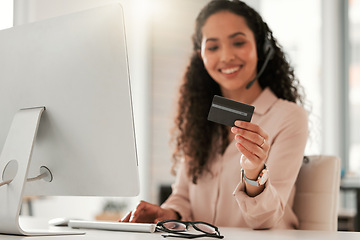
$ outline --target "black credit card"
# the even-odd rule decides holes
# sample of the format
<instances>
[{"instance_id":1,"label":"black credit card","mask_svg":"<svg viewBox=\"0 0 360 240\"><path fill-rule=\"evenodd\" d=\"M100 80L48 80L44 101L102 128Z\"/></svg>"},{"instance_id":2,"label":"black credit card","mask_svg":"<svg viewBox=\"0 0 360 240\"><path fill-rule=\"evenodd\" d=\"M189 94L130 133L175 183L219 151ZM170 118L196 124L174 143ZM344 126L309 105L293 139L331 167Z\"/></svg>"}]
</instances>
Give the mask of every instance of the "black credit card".
<instances>
[{"instance_id":1,"label":"black credit card","mask_svg":"<svg viewBox=\"0 0 360 240\"><path fill-rule=\"evenodd\" d=\"M255 108L254 106L239 102L228 99L217 95L215 95L213 99L211 107L208 116L208 120L221 124L229 126L234 126L234 121L238 120L250 122Z\"/></svg>"}]
</instances>

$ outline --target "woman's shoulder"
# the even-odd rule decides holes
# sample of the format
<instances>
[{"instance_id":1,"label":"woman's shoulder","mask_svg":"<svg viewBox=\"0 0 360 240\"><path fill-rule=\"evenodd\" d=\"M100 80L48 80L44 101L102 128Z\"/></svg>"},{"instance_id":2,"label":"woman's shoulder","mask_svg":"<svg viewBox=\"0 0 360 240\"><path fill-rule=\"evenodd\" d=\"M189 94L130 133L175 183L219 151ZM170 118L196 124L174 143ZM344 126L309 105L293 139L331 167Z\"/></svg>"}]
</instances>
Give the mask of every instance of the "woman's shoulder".
<instances>
[{"instance_id":1,"label":"woman's shoulder","mask_svg":"<svg viewBox=\"0 0 360 240\"><path fill-rule=\"evenodd\" d=\"M304 107L294 102L289 101L278 97L274 94L270 88L266 88L257 100L256 99L255 105L256 109L255 110L260 118L262 119L259 121L271 128L273 127L280 128L291 125L296 125L302 127L308 123L308 113Z\"/></svg>"},{"instance_id":2,"label":"woman's shoulder","mask_svg":"<svg viewBox=\"0 0 360 240\"><path fill-rule=\"evenodd\" d=\"M271 89L267 87L263 91L256 101L254 103L256 110L255 110L258 114L263 115L272 116L270 117L278 116L296 117L307 116L307 111L300 105L294 102L289 101L278 97L275 94Z\"/></svg>"},{"instance_id":3,"label":"woman's shoulder","mask_svg":"<svg viewBox=\"0 0 360 240\"><path fill-rule=\"evenodd\" d=\"M302 125L307 124L308 120L308 111L302 106L296 103L286 100L282 99L278 99L274 105L272 109L274 114L278 117L278 121L287 121L292 123L293 124L297 123Z\"/></svg>"},{"instance_id":4,"label":"woman's shoulder","mask_svg":"<svg viewBox=\"0 0 360 240\"><path fill-rule=\"evenodd\" d=\"M286 114L292 114L307 115L307 112L304 107L294 102L293 102L283 99L278 98L278 99L274 105L275 109Z\"/></svg>"}]
</instances>

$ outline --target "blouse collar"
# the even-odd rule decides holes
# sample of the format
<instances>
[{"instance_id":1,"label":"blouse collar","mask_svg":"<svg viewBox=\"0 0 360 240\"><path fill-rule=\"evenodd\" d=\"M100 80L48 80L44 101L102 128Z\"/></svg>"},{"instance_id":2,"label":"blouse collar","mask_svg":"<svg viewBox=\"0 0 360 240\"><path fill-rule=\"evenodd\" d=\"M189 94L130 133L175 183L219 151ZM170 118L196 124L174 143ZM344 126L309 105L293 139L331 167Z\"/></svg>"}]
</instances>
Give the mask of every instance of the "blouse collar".
<instances>
[{"instance_id":1,"label":"blouse collar","mask_svg":"<svg viewBox=\"0 0 360 240\"><path fill-rule=\"evenodd\" d=\"M273 93L269 87L266 87L259 96L252 104L255 108L254 112L257 114L262 115L266 113L274 104L278 99L278 97Z\"/></svg>"}]
</instances>

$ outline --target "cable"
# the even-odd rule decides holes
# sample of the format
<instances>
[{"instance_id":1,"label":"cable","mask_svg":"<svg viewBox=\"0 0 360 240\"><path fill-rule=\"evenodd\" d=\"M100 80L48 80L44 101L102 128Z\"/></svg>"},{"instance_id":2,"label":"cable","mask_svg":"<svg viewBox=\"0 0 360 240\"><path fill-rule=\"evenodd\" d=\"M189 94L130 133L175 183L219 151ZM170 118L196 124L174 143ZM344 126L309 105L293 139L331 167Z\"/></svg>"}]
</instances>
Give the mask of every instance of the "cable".
<instances>
[{"instance_id":1,"label":"cable","mask_svg":"<svg viewBox=\"0 0 360 240\"><path fill-rule=\"evenodd\" d=\"M27 181L28 182L36 181L39 180L43 179L48 176L48 173L46 172L43 173L37 176L32 178L28 178ZM14 179L9 179L11 180L4 181L0 183L0 187L7 184L11 183L13 180Z\"/></svg>"},{"instance_id":2,"label":"cable","mask_svg":"<svg viewBox=\"0 0 360 240\"><path fill-rule=\"evenodd\" d=\"M40 180L46 177L47 175L47 173L43 173L37 176L32 178L28 178L27 181L28 182L30 182Z\"/></svg>"},{"instance_id":3,"label":"cable","mask_svg":"<svg viewBox=\"0 0 360 240\"><path fill-rule=\"evenodd\" d=\"M0 183L0 187L4 185L8 184L13 181L11 180L13 179L5 181L4 181Z\"/></svg>"}]
</instances>

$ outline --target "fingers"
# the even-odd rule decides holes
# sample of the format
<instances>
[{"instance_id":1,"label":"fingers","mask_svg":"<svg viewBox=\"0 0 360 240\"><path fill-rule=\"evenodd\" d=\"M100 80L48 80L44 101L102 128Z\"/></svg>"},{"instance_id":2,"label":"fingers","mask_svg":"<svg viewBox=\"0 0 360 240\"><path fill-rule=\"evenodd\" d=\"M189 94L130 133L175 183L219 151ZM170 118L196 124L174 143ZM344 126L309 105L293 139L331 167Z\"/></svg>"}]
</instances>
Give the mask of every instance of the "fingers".
<instances>
[{"instance_id":1,"label":"fingers","mask_svg":"<svg viewBox=\"0 0 360 240\"><path fill-rule=\"evenodd\" d=\"M252 132L244 129L234 128L233 127L232 132L236 134L234 138L238 141L244 140L243 141L249 142L249 144L253 145L253 152L254 152L258 149L263 149L267 139L267 135L265 134L261 135L257 133Z\"/></svg>"},{"instance_id":2,"label":"fingers","mask_svg":"<svg viewBox=\"0 0 360 240\"><path fill-rule=\"evenodd\" d=\"M267 141L268 139L268 134L264 131L256 124L240 121L235 121L235 127L232 127L231 130L235 135L235 140L237 141L236 146L240 152L244 154L246 158L252 161L258 162L259 164L264 162L266 160L270 146Z\"/></svg>"},{"instance_id":3,"label":"fingers","mask_svg":"<svg viewBox=\"0 0 360 240\"><path fill-rule=\"evenodd\" d=\"M124 220L128 220L129 222L140 223L154 223L157 218L162 215L162 210L160 206L149 203L145 201L141 201L136 207L130 214L130 217L126 216Z\"/></svg>"},{"instance_id":4,"label":"fingers","mask_svg":"<svg viewBox=\"0 0 360 240\"><path fill-rule=\"evenodd\" d=\"M236 146L243 155L245 155L245 157L251 161L258 161L263 162L266 160L267 156L267 151L264 149L260 149L260 147L256 145L255 147L254 144L250 143L246 140L242 139L238 140L237 141Z\"/></svg>"},{"instance_id":5,"label":"fingers","mask_svg":"<svg viewBox=\"0 0 360 240\"><path fill-rule=\"evenodd\" d=\"M144 216L144 212L146 209L146 207L148 203L144 201L141 201L131 213L131 215L129 219L129 222L138 222L138 220L143 214Z\"/></svg>"},{"instance_id":6,"label":"fingers","mask_svg":"<svg viewBox=\"0 0 360 240\"><path fill-rule=\"evenodd\" d=\"M145 209L146 203L147 202L141 201L136 207L135 209L127 213L119 222L137 222L139 218L142 214L144 207Z\"/></svg>"},{"instance_id":7,"label":"fingers","mask_svg":"<svg viewBox=\"0 0 360 240\"><path fill-rule=\"evenodd\" d=\"M241 121L235 121L235 126L237 127L232 127L231 131L236 134L238 134L258 145L261 146L263 143L265 138L265 142L268 138L268 135L259 125L247 122Z\"/></svg>"},{"instance_id":8,"label":"fingers","mask_svg":"<svg viewBox=\"0 0 360 240\"><path fill-rule=\"evenodd\" d=\"M177 216L174 210L168 209L164 209L157 205L152 204L145 201L141 201L136 207L133 211L129 212L129 213L119 221L124 222L145 223L156 223L159 221L170 219L175 219Z\"/></svg>"},{"instance_id":9,"label":"fingers","mask_svg":"<svg viewBox=\"0 0 360 240\"><path fill-rule=\"evenodd\" d=\"M118 221L121 222L129 222L132 212L131 210L127 215L126 215L120 220Z\"/></svg>"}]
</instances>

